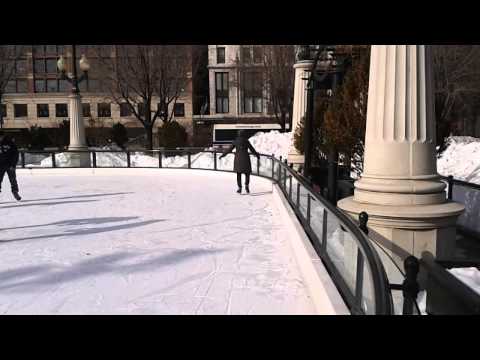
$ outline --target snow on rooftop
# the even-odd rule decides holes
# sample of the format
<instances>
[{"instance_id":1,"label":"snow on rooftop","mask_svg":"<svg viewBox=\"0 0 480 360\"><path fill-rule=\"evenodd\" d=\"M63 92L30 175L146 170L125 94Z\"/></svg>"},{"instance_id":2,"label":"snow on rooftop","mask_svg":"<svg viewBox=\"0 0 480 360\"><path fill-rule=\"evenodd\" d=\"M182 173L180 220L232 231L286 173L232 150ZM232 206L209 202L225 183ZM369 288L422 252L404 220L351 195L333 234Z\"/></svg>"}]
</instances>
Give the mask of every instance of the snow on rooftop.
<instances>
[{"instance_id":1,"label":"snow on rooftop","mask_svg":"<svg viewBox=\"0 0 480 360\"><path fill-rule=\"evenodd\" d=\"M266 179L255 177L251 179L251 195L236 194L235 174L203 171L152 169L155 175L139 174L134 170L117 170L119 175L49 175L41 171L29 176L29 170L17 171L23 201L15 203L8 191L0 192L0 258L0 313L5 314L312 314L315 310L289 245L285 230L272 197L272 184Z\"/></svg>"}]
</instances>

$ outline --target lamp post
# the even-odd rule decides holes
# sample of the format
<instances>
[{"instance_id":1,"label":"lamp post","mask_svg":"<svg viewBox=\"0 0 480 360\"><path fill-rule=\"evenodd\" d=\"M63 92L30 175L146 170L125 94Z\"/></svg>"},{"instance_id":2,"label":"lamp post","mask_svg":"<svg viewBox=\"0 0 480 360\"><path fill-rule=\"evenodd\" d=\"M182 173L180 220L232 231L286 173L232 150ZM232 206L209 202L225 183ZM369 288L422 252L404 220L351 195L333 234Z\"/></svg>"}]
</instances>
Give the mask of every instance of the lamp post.
<instances>
[{"instance_id":1,"label":"lamp post","mask_svg":"<svg viewBox=\"0 0 480 360\"><path fill-rule=\"evenodd\" d=\"M72 68L73 72L69 74L66 73L66 66L64 57L62 55L57 62L57 66L62 75L61 80L67 80L72 86L71 93L69 96L70 130L70 141L68 150L87 150L85 134L85 128L83 120L82 111L81 97L79 88L79 84L83 81L88 78L88 73L90 66L87 59L83 53L79 62L79 64L82 73L79 78L77 74L76 55L76 46L72 44Z\"/></svg>"}]
</instances>

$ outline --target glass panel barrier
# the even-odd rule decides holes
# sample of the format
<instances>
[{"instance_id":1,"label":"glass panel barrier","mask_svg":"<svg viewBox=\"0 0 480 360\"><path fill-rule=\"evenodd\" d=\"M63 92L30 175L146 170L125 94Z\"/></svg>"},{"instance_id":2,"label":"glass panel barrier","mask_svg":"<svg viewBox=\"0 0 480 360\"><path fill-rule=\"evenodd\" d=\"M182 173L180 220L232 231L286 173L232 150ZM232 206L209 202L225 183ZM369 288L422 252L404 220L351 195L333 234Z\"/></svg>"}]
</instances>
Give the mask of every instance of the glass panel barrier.
<instances>
[{"instance_id":1,"label":"glass panel barrier","mask_svg":"<svg viewBox=\"0 0 480 360\"><path fill-rule=\"evenodd\" d=\"M50 154L48 153L35 153L25 152L25 167L28 168L48 167L52 167L52 159ZM19 158L19 161L21 161L21 158Z\"/></svg>"},{"instance_id":2,"label":"glass panel barrier","mask_svg":"<svg viewBox=\"0 0 480 360\"><path fill-rule=\"evenodd\" d=\"M319 242L320 246L323 241L323 225L325 213L325 209L323 205L316 199L312 198L311 201L311 213L310 226L315 235Z\"/></svg>"},{"instance_id":3,"label":"glass panel barrier","mask_svg":"<svg viewBox=\"0 0 480 360\"><path fill-rule=\"evenodd\" d=\"M96 166L99 167L113 168L120 167L127 167L127 152L114 152L102 151L100 152L96 152Z\"/></svg>"},{"instance_id":4,"label":"glass panel barrier","mask_svg":"<svg viewBox=\"0 0 480 360\"><path fill-rule=\"evenodd\" d=\"M162 167L165 168L188 168L188 153L184 151L178 150L162 150Z\"/></svg>"},{"instance_id":5,"label":"glass panel barrier","mask_svg":"<svg viewBox=\"0 0 480 360\"><path fill-rule=\"evenodd\" d=\"M191 168L194 169L206 169L213 170L214 168L214 153L212 152L198 152L200 153L192 154L191 157ZM217 161L217 166L218 164L218 159Z\"/></svg>"},{"instance_id":6,"label":"glass panel barrier","mask_svg":"<svg viewBox=\"0 0 480 360\"><path fill-rule=\"evenodd\" d=\"M130 167L139 168L159 168L159 161L158 159L159 153L154 151L131 151L130 154Z\"/></svg>"}]
</instances>

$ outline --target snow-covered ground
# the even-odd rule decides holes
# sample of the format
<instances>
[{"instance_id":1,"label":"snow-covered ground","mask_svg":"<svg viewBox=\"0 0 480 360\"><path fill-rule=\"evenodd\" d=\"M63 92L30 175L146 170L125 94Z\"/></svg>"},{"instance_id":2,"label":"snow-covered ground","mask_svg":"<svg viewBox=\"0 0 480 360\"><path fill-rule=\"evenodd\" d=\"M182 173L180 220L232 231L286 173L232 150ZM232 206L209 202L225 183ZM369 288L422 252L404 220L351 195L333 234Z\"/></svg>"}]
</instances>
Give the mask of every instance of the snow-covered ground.
<instances>
[{"instance_id":1,"label":"snow-covered ground","mask_svg":"<svg viewBox=\"0 0 480 360\"><path fill-rule=\"evenodd\" d=\"M447 143L448 145L445 151L442 153L437 162L437 169L439 173L445 176L453 175L454 178L465 181L480 184L480 139L471 137L459 136L453 136L448 139Z\"/></svg>"},{"instance_id":2,"label":"snow-covered ground","mask_svg":"<svg viewBox=\"0 0 480 360\"><path fill-rule=\"evenodd\" d=\"M134 170L119 170L119 175L49 175L38 171L29 176L29 170L18 170L18 176L23 200L15 203L7 190L0 194L0 314L308 314L316 312L289 246L285 230L273 201L272 184L266 179L252 177L250 195L236 195L235 174L189 170L149 170L156 175L141 174Z\"/></svg>"}]
</instances>

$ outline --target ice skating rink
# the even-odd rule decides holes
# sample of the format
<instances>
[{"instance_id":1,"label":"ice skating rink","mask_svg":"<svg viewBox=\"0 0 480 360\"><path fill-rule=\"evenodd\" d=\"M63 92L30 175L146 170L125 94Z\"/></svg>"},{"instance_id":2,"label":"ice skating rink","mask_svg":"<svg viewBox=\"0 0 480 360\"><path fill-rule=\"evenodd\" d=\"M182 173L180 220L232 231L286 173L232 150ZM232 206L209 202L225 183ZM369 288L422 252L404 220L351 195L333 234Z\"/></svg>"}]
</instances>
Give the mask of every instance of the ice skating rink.
<instances>
[{"instance_id":1,"label":"ice skating rink","mask_svg":"<svg viewBox=\"0 0 480 360\"><path fill-rule=\"evenodd\" d=\"M8 179L4 179L0 201L0 314L313 314L315 309L296 263L274 201L271 181L251 176L251 195L236 194L236 174L193 170L172 170L162 169L143 174L136 170L120 170L116 175L78 174L78 170L63 170L61 174L43 173L38 169L32 176L28 170L18 171L18 179L23 200L17 203L10 194Z\"/></svg>"}]
</instances>

